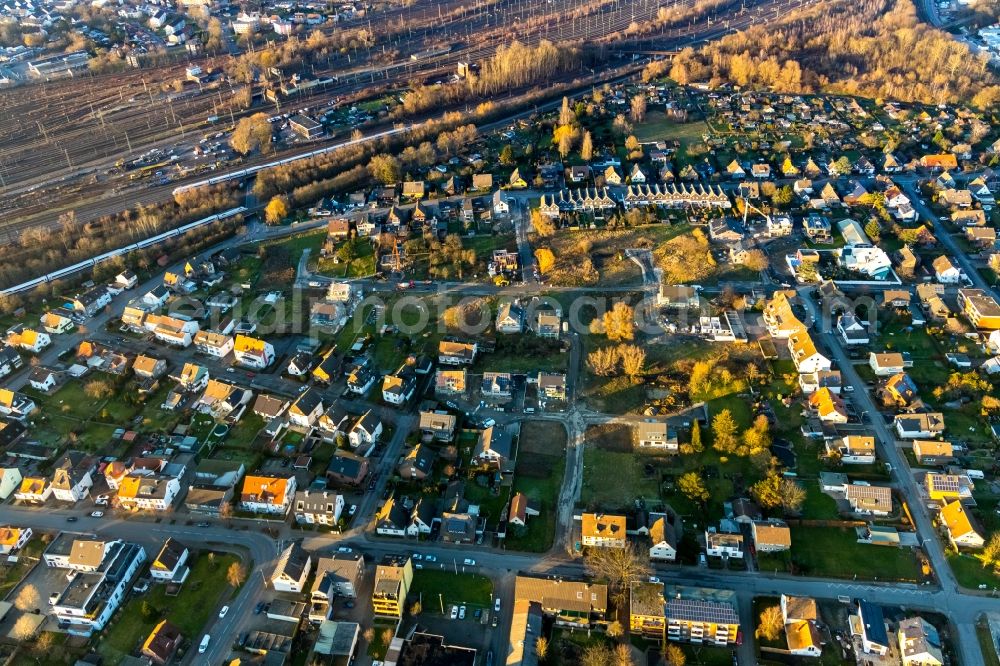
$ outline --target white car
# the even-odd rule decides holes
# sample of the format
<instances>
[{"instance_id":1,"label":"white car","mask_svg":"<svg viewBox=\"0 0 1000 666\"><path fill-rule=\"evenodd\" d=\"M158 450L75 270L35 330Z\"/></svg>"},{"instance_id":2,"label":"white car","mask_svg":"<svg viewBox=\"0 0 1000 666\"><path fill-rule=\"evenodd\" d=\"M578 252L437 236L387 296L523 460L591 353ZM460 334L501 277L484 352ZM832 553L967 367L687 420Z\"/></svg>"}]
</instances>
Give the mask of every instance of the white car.
<instances>
[{"instance_id":1,"label":"white car","mask_svg":"<svg viewBox=\"0 0 1000 666\"><path fill-rule=\"evenodd\" d=\"M206 652L210 642L211 636L207 633L203 638L199 645L198 651L201 655Z\"/></svg>"},{"instance_id":2,"label":"white car","mask_svg":"<svg viewBox=\"0 0 1000 666\"><path fill-rule=\"evenodd\" d=\"M494 608L494 612L499 612L501 607L501 600L498 596L495 600Z\"/></svg>"},{"instance_id":3,"label":"white car","mask_svg":"<svg viewBox=\"0 0 1000 666\"><path fill-rule=\"evenodd\" d=\"M476 563L474 559L469 558L465 558L467 559L464 559L463 564L466 566L475 566Z\"/></svg>"},{"instance_id":4,"label":"white car","mask_svg":"<svg viewBox=\"0 0 1000 666\"><path fill-rule=\"evenodd\" d=\"M90 514L91 517L96 518L101 518L105 515L103 511L95 511Z\"/></svg>"},{"instance_id":5,"label":"white car","mask_svg":"<svg viewBox=\"0 0 1000 666\"><path fill-rule=\"evenodd\" d=\"M349 553L353 552L351 548L344 546L340 546L342 547L338 547L337 552L340 553Z\"/></svg>"},{"instance_id":6,"label":"white car","mask_svg":"<svg viewBox=\"0 0 1000 666\"><path fill-rule=\"evenodd\" d=\"M455 620L458 616L458 607L456 606L452 606L450 612L450 618L451 620Z\"/></svg>"},{"instance_id":7,"label":"white car","mask_svg":"<svg viewBox=\"0 0 1000 666\"><path fill-rule=\"evenodd\" d=\"M220 610L218 616L221 619L225 617L229 610L229 606L223 606Z\"/></svg>"},{"instance_id":8,"label":"white car","mask_svg":"<svg viewBox=\"0 0 1000 666\"><path fill-rule=\"evenodd\" d=\"M466 615L466 606L462 605L459 610L459 616L458 616L460 620L464 620Z\"/></svg>"}]
</instances>

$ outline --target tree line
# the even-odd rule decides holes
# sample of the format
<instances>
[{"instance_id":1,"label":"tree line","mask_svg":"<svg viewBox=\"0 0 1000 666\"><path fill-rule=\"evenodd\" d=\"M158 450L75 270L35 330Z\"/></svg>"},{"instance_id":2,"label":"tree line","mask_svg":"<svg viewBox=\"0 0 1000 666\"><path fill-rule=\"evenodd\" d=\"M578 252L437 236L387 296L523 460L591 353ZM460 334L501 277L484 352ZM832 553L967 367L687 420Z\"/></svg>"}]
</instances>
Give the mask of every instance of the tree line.
<instances>
[{"instance_id":1,"label":"tree line","mask_svg":"<svg viewBox=\"0 0 1000 666\"><path fill-rule=\"evenodd\" d=\"M128 245L190 222L239 205L241 195L234 184L222 184L217 186L200 188L177 194L174 200L156 205L141 205L118 214L105 216L91 222L81 223L72 211L62 214L55 228L38 226L27 229L16 239L5 243L6 260L0 267L0 287L8 287L85 260L114 249ZM162 244L144 251L159 254L164 252Z\"/></svg>"},{"instance_id":2,"label":"tree line","mask_svg":"<svg viewBox=\"0 0 1000 666\"><path fill-rule=\"evenodd\" d=\"M986 54L973 54L968 46L942 31L920 22L912 0L828 0L797 10L779 22L757 25L697 49L684 49L671 65L670 76L682 84L703 80L793 93L830 92L935 104L969 101L987 111L1000 103L1000 81L990 67Z\"/></svg>"}]
</instances>

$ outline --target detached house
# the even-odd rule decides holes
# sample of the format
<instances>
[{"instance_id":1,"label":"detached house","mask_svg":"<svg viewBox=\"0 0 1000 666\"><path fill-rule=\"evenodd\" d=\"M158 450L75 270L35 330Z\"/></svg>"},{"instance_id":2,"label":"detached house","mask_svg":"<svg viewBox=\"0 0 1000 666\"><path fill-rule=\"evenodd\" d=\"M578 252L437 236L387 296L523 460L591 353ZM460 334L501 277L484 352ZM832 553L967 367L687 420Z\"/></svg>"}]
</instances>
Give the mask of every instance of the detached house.
<instances>
[{"instance_id":1,"label":"detached house","mask_svg":"<svg viewBox=\"0 0 1000 666\"><path fill-rule=\"evenodd\" d=\"M940 511L939 522L946 533L951 545L956 548L980 549L984 547L985 540L981 532L974 527L972 518L968 510L958 501L952 501L945 504Z\"/></svg>"},{"instance_id":2,"label":"detached house","mask_svg":"<svg viewBox=\"0 0 1000 666\"><path fill-rule=\"evenodd\" d=\"M899 414L895 416L894 425L898 435L902 439L930 439L943 434L945 429L943 414L934 412L932 413L906 414Z\"/></svg>"},{"instance_id":3,"label":"detached house","mask_svg":"<svg viewBox=\"0 0 1000 666\"><path fill-rule=\"evenodd\" d=\"M324 412L324 407L322 394L317 390L313 388L309 388L298 397L288 409L288 419L290 424L303 428L309 428L313 427Z\"/></svg>"},{"instance_id":4,"label":"detached house","mask_svg":"<svg viewBox=\"0 0 1000 666\"><path fill-rule=\"evenodd\" d=\"M415 374L408 366L403 366L395 375L387 375L383 378L382 391L382 396L384 401L390 404L398 406L404 404L413 397L416 387L417 382Z\"/></svg>"},{"instance_id":5,"label":"detached house","mask_svg":"<svg viewBox=\"0 0 1000 666\"><path fill-rule=\"evenodd\" d=\"M337 525L342 515L345 504L343 494L327 491L320 491L300 490L295 493L294 500L294 516L297 523L301 524L333 526Z\"/></svg>"},{"instance_id":6,"label":"detached house","mask_svg":"<svg viewBox=\"0 0 1000 666\"><path fill-rule=\"evenodd\" d=\"M706 552L708 556L742 559L744 555L744 540L743 535L739 533L723 532L716 531L714 527L705 531Z\"/></svg>"},{"instance_id":7,"label":"detached house","mask_svg":"<svg viewBox=\"0 0 1000 666\"><path fill-rule=\"evenodd\" d=\"M527 522L528 517L532 517L540 515L539 509L535 508L524 494L519 492L514 494L509 505L508 520L509 524L519 527L525 527Z\"/></svg>"},{"instance_id":8,"label":"detached house","mask_svg":"<svg viewBox=\"0 0 1000 666\"><path fill-rule=\"evenodd\" d=\"M477 351L477 347L476 343L468 343L449 341L442 341L439 343L438 358L439 363L445 365L467 365L474 362Z\"/></svg>"},{"instance_id":9,"label":"detached house","mask_svg":"<svg viewBox=\"0 0 1000 666\"><path fill-rule=\"evenodd\" d=\"M955 267L950 258L944 255L941 255L931 263L937 281L942 284L955 284L961 281L961 273L957 267Z\"/></svg>"},{"instance_id":10,"label":"detached house","mask_svg":"<svg viewBox=\"0 0 1000 666\"><path fill-rule=\"evenodd\" d=\"M150 576L154 579L160 581L172 581L182 572L189 557L189 548L172 538L168 538L153 561L150 565Z\"/></svg>"},{"instance_id":11,"label":"detached house","mask_svg":"<svg viewBox=\"0 0 1000 666\"><path fill-rule=\"evenodd\" d=\"M676 532L673 525L666 514L650 514L649 518L648 529L650 541L649 558L655 561L672 561L676 559L678 543Z\"/></svg>"},{"instance_id":12,"label":"detached house","mask_svg":"<svg viewBox=\"0 0 1000 666\"><path fill-rule=\"evenodd\" d=\"M87 496L93 484L93 476L96 466L96 461L80 452L68 452L60 461L54 473L51 487L56 499L65 502L77 502Z\"/></svg>"},{"instance_id":13,"label":"detached house","mask_svg":"<svg viewBox=\"0 0 1000 666\"><path fill-rule=\"evenodd\" d=\"M883 377L887 377L902 373L909 364L905 356L901 353L896 352L892 353L880 353L870 352L869 357L869 365L876 376Z\"/></svg>"},{"instance_id":14,"label":"detached house","mask_svg":"<svg viewBox=\"0 0 1000 666\"><path fill-rule=\"evenodd\" d=\"M822 422L843 424L848 422L848 416L845 403L842 398L827 387L822 387L810 395L808 401L810 407Z\"/></svg>"},{"instance_id":15,"label":"detached house","mask_svg":"<svg viewBox=\"0 0 1000 666\"><path fill-rule=\"evenodd\" d=\"M819 352L808 331L803 328L788 337L788 347L797 371L801 374L808 374L823 371L829 371L832 367L832 361Z\"/></svg>"},{"instance_id":16,"label":"detached house","mask_svg":"<svg viewBox=\"0 0 1000 666\"><path fill-rule=\"evenodd\" d=\"M916 459L920 464L940 464L949 463L954 460L954 450L953 445L949 442L930 440L918 440L913 440L913 452Z\"/></svg>"},{"instance_id":17,"label":"detached house","mask_svg":"<svg viewBox=\"0 0 1000 666\"><path fill-rule=\"evenodd\" d=\"M943 666L946 662L941 648L942 643L937 629L922 617L913 617L899 621L897 635L902 666Z\"/></svg>"},{"instance_id":18,"label":"detached house","mask_svg":"<svg viewBox=\"0 0 1000 666\"><path fill-rule=\"evenodd\" d=\"M500 305L496 319L496 329L497 333L510 334L518 334L522 332L524 327L525 312L522 306L515 301L507 301Z\"/></svg>"},{"instance_id":19,"label":"detached house","mask_svg":"<svg viewBox=\"0 0 1000 666\"><path fill-rule=\"evenodd\" d=\"M272 588L278 592L301 593L304 589L306 581L311 571L312 563L311 555L302 548L298 543L294 542L283 551L279 558L270 580Z\"/></svg>"},{"instance_id":20,"label":"detached house","mask_svg":"<svg viewBox=\"0 0 1000 666\"><path fill-rule=\"evenodd\" d=\"M24 327L20 325L8 332L7 339L8 344L14 347L18 347L36 355L51 344L51 339L48 333Z\"/></svg>"},{"instance_id":21,"label":"detached house","mask_svg":"<svg viewBox=\"0 0 1000 666\"><path fill-rule=\"evenodd\" d=\"M473 452L472 459L473 464L490 466L503 470L512 459L513 451L513 440L509 433L503 428L496 426L491 426L482 431Z\"/></svg>"},{"instance_id":22,"label":"detached house","mask_svg":"<svg viewBox=\"0 0 1000 666\"><path fill-rule=\"evenodd\" d=\"M581 533L583 546L590 547L615 548L624 548L627 539L626 530L626 516L590 513L584 513L582 517Z\"/></svg>"},{"instance_id":23,"label":"detached house","mask_svg":"<svg viewBox=\"0 0 1000 666\"><path fill-rule=\"evenodd\" d=\"M866 485L852 483L846 485L845 495L853 511L858 514L884 516L889 515L892 511L892 496L891 489L887 487Z\"/></svg>"},{"instance_id":24,"label":"detached house","mask_svg":"<svg viewBox=\"0 0 1000 666\"><path fill-rule=\"evenodd\" d=\"M678 452L678 440L676 432L664 421L653 419L646 419L635 426L637 445L639 449L661 451L674 453Z\"/></svg>"},{"instance_id":25,"label":"detached house","mask_svg":"<svg viewBox=\"0 0 1000 666\"><path fill-rule=\"evenodd\" d=\"M170 510L180 490L179 479L173 476L150 473L142 473L138 471L129 474L120 481L116 497L119 506L125 510L164 511Z\"/></svg>"},{"instance_id":26,"label":"detached house","mask_svg":"<svg viewBox=\"0 0 1000 666\"><path fill-rule=\"evenodd\" d=\"M249 368L260 369L268 367L275 360L275 351L273 345L265 341L247 336L238 334L235 338L233 351L237 362L242 365Z\"/></svg>"},{"instance_id":27,"label":"detached house","mask_svg":"<svg viewBox=\"0 0 1000 666\"><path fill-rule=\"evenodd\" d=\"M461 395L465 393L467 386L467 374L466 370L444 370L440 369L436 371L435 380L435 392L440 395Z\"/></svg>"},{"instance_id":28,"label":"detached house","mask_svg":"<svg viewBox=\"0 0 1000 666\"><path fill-rule=\"evenodd\" d=\"M850 435L827 441L826 446L827 455L837 457L842 464L872 464L876 461L875 437L866 435Z\"/></svg>"},{"instance_id":29,"label":"detached house","mask_svg":"<svg viewBox=\"0 0 1000 666\"><path fill-rule=\"evenodd\" d=\"M365 414L360 417L348 433L348 437L351 447L356 448L362 445L370 445L376 442L382 433L383 427L381 420L372 410L368 410Z\"/></svg>"},{"instance_id":30,"label":"detached house","mask_svg":"<svg viewBox=\"0 0 1000 666\"><path fill-rule=\"evenodd\" d=\"M420 411L419 426L422 433L426 436L430 436L439 441L450 441L452 440L457 422L456 416L444 411Z\"/></svg>"},{"instance_id":31,"label":"detached house","mask_svg":"<svg viewBox=\"0 0 1000 666\"><path fill-rule=\"evenodd\" d=\"M240 510L256 513L286 515L291 507L296 487L296 480L294 476L275 475L249 475L245 477L240 498Z\"/></svg>"},{"instance_id":32,"label":"detached house","mask_svg":"<svg viewBox=\"0 0 1000 666\"><path fill-rule=\"evenodd\" d=\"M866 345L870 343L870 339L868 327L861 322L857 317L852 314L845 314L838 318L837 331L846 345Z\"/></svg>"},{"instance_id":33,"label":"detached house","mask_svg":"<svg viewBox=\"0 0 1000 666\"><path fill-rule=\"evenodd\" d=\"M427 446L422 444L418 444L406 453L397 467L398 474L405 479L423 480L431 473L437 457L435 452Z\"/></svg>"},{"instance_id":34,"label":"detached house","mask_svg":"<svg viewBox=\"0 0 1000 666\"><path fill-rule=\"evenodd\" d=\"M751 523L751 530L756 551L766 553L788 551L791 547L791 535L790 530L784 522L771 520L773 521L755 521Z\"/></svg>"},{"instance_id":35,"label":"detached house","mask_svg":"<svg viewBox=\"0 0 1000 666\"><path fill-rule=\"evenodd\" d=\"M820 657L822 652L822 636L817 625L819 618L818 607L815 600L807 597L794 597L783 594L780 599L780 604L786 640L790 653L797 656L812 657Z\"/></svg>"}]
</instances>

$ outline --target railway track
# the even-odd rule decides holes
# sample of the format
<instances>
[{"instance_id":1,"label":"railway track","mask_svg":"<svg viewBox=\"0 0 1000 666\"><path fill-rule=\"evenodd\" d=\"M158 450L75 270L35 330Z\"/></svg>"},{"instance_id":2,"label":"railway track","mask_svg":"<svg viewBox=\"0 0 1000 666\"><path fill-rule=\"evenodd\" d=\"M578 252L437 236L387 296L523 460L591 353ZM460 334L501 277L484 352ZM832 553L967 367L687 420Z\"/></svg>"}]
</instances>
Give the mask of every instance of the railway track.
<instances>
[{"instance_id":1,"label":"railway track","mask_svg":"<svg viewBox=\"0 0 1000 666\"><path fill-rule=\"evenodd\" d=\"M41 132L44 139L51 131L38 119L33 133L30 115L17 119L15 131L9 128L10 117L24 109L15 108L0 112L0 182L7 188L0 209L7 222L3 231L9 235L29 226L54 223L51 211L74 208L78 219L92 219L135 204L162 200L160 186L108 195L104 193L112 185L101 183L65 185L69 177L109 166L122 155L143 150L205 132L200 121L219 101L216 92L198 93L179 100L174 108L149 112L157 97L150 94L146 70L116 75L117 88L108 84L96 97L81 101L72 94L78 87L58 81L50 93L45 85L14 89L30 91L22 106L53 104L45 113L68 121L66 133L44 144L50 149L30 151L25 146ZM385 14L384 26L399 17L415 17L404 32L389 30L382 48L400 53L394 62L383 65L372 62L382 52L375 48L361 54L356 66L349 69L316 70L319 76L338 76L337 84L302 101L314 105L332 98L347 96L375 87L389 89L413 80L422 80L451 71L459 61L480 61L492 55L500 45L516 39L531 45L545 38L555 42L605 44L627 49L628 42L614 39L636 22L650 21L662 5L652 0L595 2L593 10L578 14L579 3L574 0L497 0L469 6L456 2L441 5L419 4L412 8L399 8ZM745 7L722 16L708 17L706 25L674 25L643 37L643 44L655 43L664 48L684 45L718 37L751 24L762 16L778 16L804 4L806 0L753 0ZM414 61L409 57L430 47L458 43L446 52ZM50 183L63 183L64 190L18 185L47 177ZM161 81L183 73L183 64L158 70ZM115 127L136 128L119 139ZM72 139L74 150L58 150L61 144ZM677 6L690 7L695 0L678 0ZM13 167L18 178L14 183L6 182ZM104 124L104 132L93 132L93 123ZM127 97L124 89L144 92ZM178 122L174 127L166 116L172 115ZM5 108L0 92L0 110Z\"/></svg>"}]
</instances>

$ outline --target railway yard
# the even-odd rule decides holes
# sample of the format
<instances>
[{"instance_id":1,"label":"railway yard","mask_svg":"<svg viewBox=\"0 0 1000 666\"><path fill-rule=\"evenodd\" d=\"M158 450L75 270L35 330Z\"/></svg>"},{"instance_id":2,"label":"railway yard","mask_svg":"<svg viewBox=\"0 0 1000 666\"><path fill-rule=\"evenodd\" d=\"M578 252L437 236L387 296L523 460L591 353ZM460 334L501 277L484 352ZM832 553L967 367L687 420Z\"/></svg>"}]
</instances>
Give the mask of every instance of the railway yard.
<instances>
[{"instance_id":1,"label":"railway yard","mask_svg":"<svg viewBox=\"0 0 1000 666\"><path fill-rule=\"evenodd\" d=\"M395 122L410 121L392 108L406 89L416 84L462 84L452 78L458 62L479 63L515 39L530 45L545 40L588 48L595 70L647 58L650 50L667 50L707 39L805 4L803 0L767 0L739 3L713 3L716 7L700 15L693 0L675 2L678 12L691 20L661 21L655 31L640 33L635 26L655 24L662 4L648 0L633 3L599 0L581 5L571 0L501 0L473 4L419 2L409 6L375 9L362 20L322 31L361 35L368 45L310 55L309 75L324 83L278 104L262 99L263 80L254 81L251 108L239 108L232 99L243 86L234 75L236 55L204 55L163 66L74 78L0 91L0 213L3 219L1 232L7 239L32 226L55 226L61 213L71 211L81 223L129 208L165 200L178 183L198 181L218 170L235 170L310 151L330 141L345 138L354 128L370 134L390 128ZM325 139L301 144L296 136L277 142L271 154L244 159L227 150L227 133L241 116L260 112L286 114L305 108L340 113ZM201 82L184 82L188 66L216 74ZM566 73L566 81L594 74L593 69ZM374 110L371 114L346 113L357 104Z\"/></svg>"}]
</instances>

